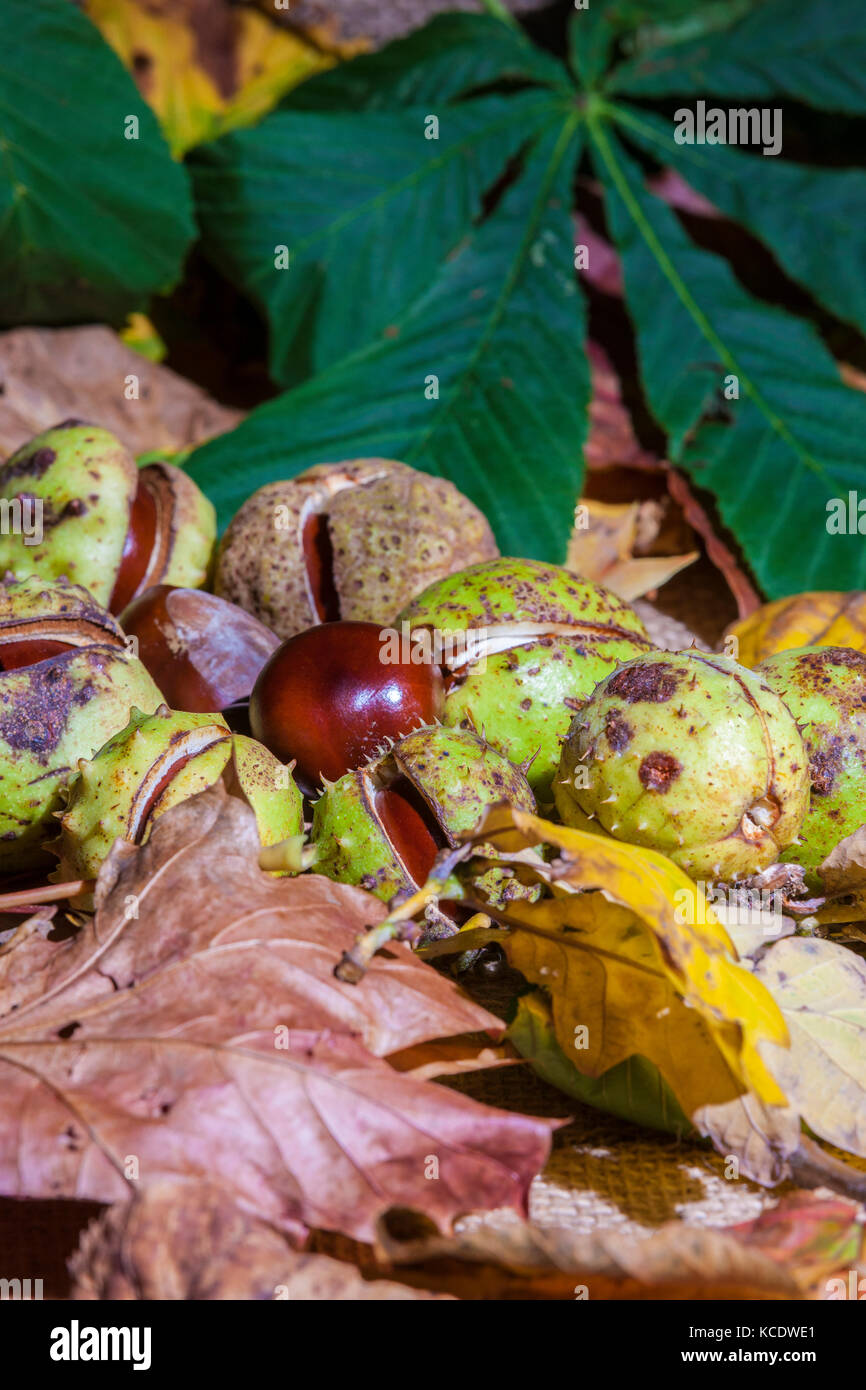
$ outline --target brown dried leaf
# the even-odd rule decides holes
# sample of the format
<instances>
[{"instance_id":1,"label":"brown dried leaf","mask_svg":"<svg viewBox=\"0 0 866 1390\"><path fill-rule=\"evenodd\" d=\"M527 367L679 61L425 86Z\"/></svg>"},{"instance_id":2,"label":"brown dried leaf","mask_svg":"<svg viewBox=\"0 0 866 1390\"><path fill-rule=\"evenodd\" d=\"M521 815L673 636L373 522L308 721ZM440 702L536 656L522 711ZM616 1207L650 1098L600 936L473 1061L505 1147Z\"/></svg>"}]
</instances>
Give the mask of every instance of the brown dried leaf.
<instances>
[{"instance_id":1,"label":"brown dried leaf","mask_svg":"<svg viewBox=\"0 0 866 1390\"><path fill-rule=\"evenodd\" d=\"M394 1231L388 1222L381 1223L377 1238L380 1254L409 1277L431 1287L445 1284L464 1298L568 1298L612 1298L797 1298L808 1292L821 1297L828 1277L862 1259L864 1232L861 1208L834 1196L796 1190L749 1222L714 1230L672 1221L648 1237L636 1239L607 1229L583 1236L571 1228L539 1226L514 1220L479 1218L463 1222L453 1238Z\"/></svg>"},{"instance_id":2,"label":"brown dried leaf","mask_svg":"<svg viewBox=\"0 0 866 1390\"><path fill-rule=\"evenodd\" d=\"M28 938L0 959L0 1191L15 1196L77 1196L110 1202L126 1195L130 1169L145 1183L164 1177L206 1175L229 1185L246 1208L297 1235L310 1223L367 1238L378 1215L392 1205L422 1208L439 1227L476 1206L524 1205L529 1183L549 1149L550 1124L489 1109L453 1092L399 1073L375 1056L433 1037L502 1026L404 948L393 946L357 990L332 978L333 963L382 908L366 894L317 877L272 880L257 867L258 837L251 811L218 785L162 816L145 848L115 845L96 888L97 916L74 940L39 945L29 970Z\"/></svg>"},{"instance_id":3,"label":"brown dried leaf","mask_svg":"<svg viewBox=\"0 0 866 1390\"><path fill-rule=\"evenodd\" d=\"M77 1300L251 1300L336 1301L405 1300L448 1297L411 1289L389 1280L364 1280L355 1266L322 1255L294 1252L277 1230L238 1208L229 1192L215 1184L181 1179L159 1181L135 1194L129 1203L116 1203L87 1228L69 1265L74 1282L71 1297Z\"/></svg>"},{"instance_id":4,"label":"brown dried leaf","mask_svg":"<svg viewBox=\"0 0 866 1390\"><path fill-rule=\"evenodd\" d=\"M0 334L0 457L12 452L30 437L68 417L91 419L115 433L135 455L151 450L178 451L233 428L241 419L241 412L221 406L199 388L166 367L150 361L123 344L119 337L105 326L53 329L19 328ZM127 400L124 391L126 378L132 374L139 379L139 399Z\"/></svg>"},{"instance_id":5,"label":"brown dried leaf","mask_svg":"<svg viewBox=\"0 0 866 1390\"><path fill-rule=\"evenodd\" d=\"M408 1277L418 1278L428 1287L446 1287L462 1298L644 1299L749 1298L796 1298L800 1290L789 1269L730 1233L670 1222L645 1239L636 1239L607 1229L584 1235L564 1227L541 1227L514 1221L466 1223L456 1237L423 1236L412 1240L398 1240L380 1226L378 1241L385 1256Z\"/></svg>"},{"instance_id":6,"label":"brown dried leaf","mask_svg":"<svg viewBox=\"0 0 866 1390\"><path fill-rule=\"evenodd\" d=\"M579 506L580 523L572 533L566 561L568 567L585 578L602 584L628 602L660 587L676 574L699 558L699 552L695 551L682 555L655 555L647 553L660 530L662 510L659 503L651 499L627 503L606 503L583 497Z\"/></svg>"},{"instance_id":7,"label":"brown dried leaf","mask_svg":"<svg viewBox=\"0 0 866 1390\"><path fill-rule=\"evenodd\" d=\"M854 893L866 897L866 826L861 826L852 834L842 839L820 865L819 872L826 892L832 895Z\"/></svg>"}]
</instances>

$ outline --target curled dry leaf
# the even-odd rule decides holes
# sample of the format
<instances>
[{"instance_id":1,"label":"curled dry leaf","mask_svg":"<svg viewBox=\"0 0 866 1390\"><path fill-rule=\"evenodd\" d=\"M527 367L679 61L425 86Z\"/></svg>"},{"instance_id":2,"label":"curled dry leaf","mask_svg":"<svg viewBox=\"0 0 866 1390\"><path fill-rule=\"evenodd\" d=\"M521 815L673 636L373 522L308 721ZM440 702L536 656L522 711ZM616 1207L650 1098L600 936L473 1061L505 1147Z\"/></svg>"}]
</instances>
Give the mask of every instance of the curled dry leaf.
<instances>
[{"instance_id":1,"label":"curled dry leaf","mask_svg":"<svg viewBox=\"0 0 866 1390\"><path fill-rule=\"evenodd\" d=\"M671 616L662 612L651 603L641 599L635 599L632 605L640 617L653 644L661 649L675 651L683 651L693 647L708 652L713 649L687 626Z\"/></svg>"},{"instance_id":2,"label":"curled dry leaf","mask_svg":"<svg viewBox=\"0 0 866 1390\"><path fill-rule=\"evenodd\" d=\"M71 1297L77 1300L208 1300L372 1301L442 1298L389 1280L364 1280L355 1266L322 1255L294 1252L277 1230L240 1209L228 1191L213 1183L180 1179L159 1181L134 1194L129 1202L115 1204L87 1228L69 1265L74 1282Z\"/></svg>"},{"instance_id":3,"label":"curled dry leaf","mask_svg":"<svg viewBox=\"0 0 866 1390\"><path fill-rule=\"evenodd\" d=\"M858 651L866 651L866 592L815 591L788 597L763 605L744 619L733 624L726 631L726 638L735 638L737 642L737 659L746 666L753 667L776 653L809 645L850 647Z\"/></svg>"},{"instance_id":4,"label":"curled dry leaf","mask_svg":"<svg viewBox=\"0 0 866 1390\"><path fill-rule=\"evenodd\" d=\"M409 1240L395 1238L386 1227L380 1226L377 1243L391 1264L430 1287L446 1286L465 1298L642 1299L749 1298L795 1298L800 1295L799 1271L790 1251L783 1261L750 1244L747 1227L715 1230L672 1221L642 1240L604 1229L587 1236L568 1228L541 1226L515 1221L465 1223L453 1238L425 1235ZM432 1283L438 1271L440 1284Z\"/></svg>"},{"instance_id":5,"label":"curled dry leaf","mask_svg":"<svg viewBox=\"0 0 866 1390\"><path fill-rule=\"evenodd\" d=\"M844 1150L866 1158L866 961L848 949L821 938L791 938L779 942L757 962L756 973L775 997L787 1021L791 1039L789 1051L766 1050L774 1072L813 1133Z\"/></svg>"},{"instance_id":6,"label":"curled dry leaf","mask_svg":"<svg viewBox=\"0 0 866 1390\"><path fill-rule=\"evenodd\" d=\"M801 1147L801 1125L799 1112L794 1106L776 1107L766 1106L752 1094L746 1094L723 1104L701 1106L693 1115L693 1124L700 1134L711 1140L717 1152L737 1163L736 1176L749 1178L765 1186L773 1186L792 1177L792 1160Z\"/></svg>"},{"instance_id":7,"label":"curled dry leaf","mask_svg":"<svg viewBox=\"0 0 866 1390\"><path fill-rule=\"evenodd\" d=\"M863 1258L864 1232L861 1207L835 1197L795 1189L752 1220L716 1230L670 1222L651 1235L636 1239L606 1229L586 1236L570 1228L537 1225L516 1220L480 1219L462 1223L454 1237L393 1232L387 1222L380 1223L377 1245L382 1257L408 1277L434 1287L445 1283L466 1298L575 1298L579 1284L590 1298L787 1298L828 1296L828 1281Z\"/></svg>"},{"instance_id":8,"label":"curled dry leaf","mask_svg":"<svg viewBox=\"0 0 866 1390\"><path fill-rule=\"evenodd\" d=\"M257 868L258 838L253 814L219 785L165 813L142 849L117 843L96 886L97 917L74 939L29 949L32 933L0 958L0 1190L8 1196L80 1196L110 1202L126 1195L125 1161L134 1156L140 1181L203 1174L230 1186L242 1205L297 1236L313 1224L368 1239L376 1217L392 1205L420 1208L440 1227L464 1210L505 1204L523 1208L530 1180L546 1160L551 1124L493 1110L439 1086L400 1074L376 1056L434 1037L502 1026L401 946L388 951L358 990L337 982L332 965L360 928L381 913L375 898L317 877L273 880ZM424 1175L435 1160L439 1181Z\"/></svg>"},{"instance_id":9,"label":"curled dry leaf","mask_svg":"<svg viewBox=\"0 0 866 1390\"><path fill-rule=\"evenodd\" d=\"M11 453L29 438L69 417L93 420L116 434L135 455L151 450L179 451L233 428L241 420L241 412L221 406L198 387L165 366L149 361L127 346L106 326L55 329L19 328L0 334L0 455ZM139 379L139 398L128 401L117 385L132 373Z\"/></svg>"},{"instance_id":10,"label":"curled dry leaf","mask_svg":"<svg viewBox=\"0 0 866 1390\"><path fill-rule=\"evenodd\" d=\"M710 563L709 578L719 571L709 590L701 595L705 607L709 597L713 608L729 610L732 597L740 619L755 609L761 599L733 551L694 492L687 478L668 463L641 447L622 397L621 384L610 360L598 344L590 342L587 349L591 370L592 393L589 411L589 432L584 452L588 469L585 490L589 497L610 503L631 502L635 497L652 500L665 506L664 535L653 547L662 556L684 559L685 549L691 552L697 535L701 540ZM580 545L579 533L574 532L573 543ZM659 571L657 586L665 582ZM728 621L726 614L716 632ZM691 607L683 616L692 619ZM695 612L693 626L699 626ZM600 264L598 253L593 264Z\"/></svg>"},{"instance_id":11,"label":"curled dry leaf","mask_svg":"<svg viewBox=\"0 0 866 1390\"><path fill-rule=\"evenodd\" d=\"M605 503L584 497L578 510L579 523L573 532L568 549L567 566L585 578L602 584L625 600L630 601L658 588L697 559L700 553L696 550L682 555L655 555L647 553L659 533L663 508L653 499L628 503Z\"/></svg>"}]
</instances>

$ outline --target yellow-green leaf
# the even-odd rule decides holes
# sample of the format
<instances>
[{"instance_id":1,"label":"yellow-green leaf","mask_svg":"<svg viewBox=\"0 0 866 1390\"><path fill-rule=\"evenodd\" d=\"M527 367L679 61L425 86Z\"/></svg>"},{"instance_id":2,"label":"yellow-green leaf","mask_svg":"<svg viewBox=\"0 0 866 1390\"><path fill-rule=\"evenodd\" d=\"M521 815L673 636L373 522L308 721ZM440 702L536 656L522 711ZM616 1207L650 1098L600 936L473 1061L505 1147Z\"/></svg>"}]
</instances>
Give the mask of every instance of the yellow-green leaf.
<instances>
[{"instance_id":1,"label":"yellow-green leaf","mask_svg":"<svg viewBox=\"0 0 866 1390\"><path fill-rule=\"evenodd\" d=\"M165 14L152 14L134 0L87 0L86 12L125 65L135 76L143 96L155 112L174 155L179 158L188 148L213 136L216 117L225 104L214 82L197 61L195 37L191 29L180 20Z\"/></svg>"},{"instance_id":2,"label":"yellow-green leaf","mask_svg":"<svg viewBox=\"0 0 866 1390\"><path fill-rule=\"evenodd\" d=\"M236 127L252 124L268 113L288 90L314 73L335 65L335 55L280 27L255 11L234 9L224 0L216 0L212 22L221 25L226 34L226 71L233 73L230 91L222 90L203 64L194 30L183 8L168 0L145 4L140 0L86 0L86 12L122 61L135 76L144 97L157 116L174 155L179 158L192 147Z\"/></svg>"},{"instance_id":3,"label":"yellow-green leaf","mask_svg":"<svg viewBox=\"0 0 866 1390\"><path fill-rule=\"evenodd\" d=\"M550 893L538 902L515 901L502 907L487 905L490 915L511 929L503 943L511 964L550 994L556 1035L561 1048L583 1073L596 1078L634 1054L648 1058L664 1076L688 1116L703 1106L723 1104L748 1091L770 1106L786 1104L786 1098L760 1053L765 1042L784 1049L788 1034L780 1010L761 980L737 963L734 947L697 885L661 854L567 828L500 806L477 828L474 844L495 843L517 831L524 847L549 846L560 852L549 864L521 864L521 872L547 882Z\"/></svg>"}]
</instances>

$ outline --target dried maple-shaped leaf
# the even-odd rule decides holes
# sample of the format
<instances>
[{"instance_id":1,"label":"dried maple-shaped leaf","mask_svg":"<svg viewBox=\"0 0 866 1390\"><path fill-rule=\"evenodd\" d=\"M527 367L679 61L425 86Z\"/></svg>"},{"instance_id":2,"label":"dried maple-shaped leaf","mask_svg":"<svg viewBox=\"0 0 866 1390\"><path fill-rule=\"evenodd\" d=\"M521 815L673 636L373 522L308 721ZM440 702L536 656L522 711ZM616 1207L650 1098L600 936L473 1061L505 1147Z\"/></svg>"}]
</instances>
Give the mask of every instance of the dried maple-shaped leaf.
<instances>
[{"instance_id":1,"label":"dried maple-shaped leaf","mask_svg":"<svg viewBox=\"0 0 866 1390\"><path fill-rule=\"evenodd\" d=\"M258 835L251 811L217 786L165 814L142 849L117 843L99 877L96 918L76 939L29 948L32 932L0 958L0 1191L17 1196L75 1196L111 1201L126 1194L129 1163L143 1183L167 1176L208 1175L230 1185L244 1206L296 1235L311 1223L368 1238L375 1217L391 1205L418 1207L443 1226L459 1211L496 1204L523 1206L530 1179L543 1163L550 1143L548 1123L489 1109L441 1087L400 1074L375 1056L437 1035L498 1028L499 1023L401 948L389 952L359 991L333 979L332 960L381 909L365 894L316 877L272 880L257 867Z\"/></svg>"},{"instance_id":2,"label":"dried maple-shaped leaf","mask_svg":"<svg viewBox=\"0 0 866 1390\"><path fill-rule=\"evenodd\" d=\"M756 974L772 993L788 1023L791 1040L790 1051L766 1053L776 1075L814 1133L849 1152L866 1158L866 961L846 948L821 938L789 938L777 943L755 965Z\"/></svg>"},{"instance_id":3,"label":"dried maple-shaped leaf","mask_svg":"<svg viewBox=\"0 0 866 1390\"><path fill-rule=\"evenodd\" d=\"M511 964L550 993L556 1037L563 1051L586 1076L597 1077L636 1053L652 1062L669 1084L686 1116L707 1104L721 1104L749 1091L772 1106L785 1104L785 1097L759 1052L762 1042L785 1047L788 1033L778 1007L760 980L736 963L734 947L698 888L676 865L658 853L594 834L559 826L505 805L491 810L462 849L442 858L445 874L476 854L464 876L464 902L508 928L497 933ZM522 849L545 846L559 853L549 863L521 860L518 872L548 889L538 902L487 903L479 898L477 852L507 836L513 844L515 832ZM413 914L439 881L433 878L415 898L406 901L392 920ZM458 945L472 947L484 932L460 935ZM356 948L355 961L363 957L364 946Z\"/></svg>"},{"instance_id":4,"label":"dried maple-shaped leaf","mask_svg":"<svg viewBox=\"0 0 866 1390\"><path fill-rule=\"evenodd\" d=\"M114 1204L85 1231L69 1265L74 1281L71 1297L80 1300L249 1300L336 1301L405 1300L449 1297L415 1290L388 1279L365 1280L356 1267L324 1255L294 1252L277 1230L238 1208L229 1191L211 1182L166 1179L135 1193L129 1202Z\"/></svg>"},{"instance_id":5,"label":"dried maple-shaped leaf","mask_svg":"<svg viewBox=\"0 0 866 1390\"><path fill-rule=\"evenodd\" d=\"M817 591L798 594L763 605L746 618L731 625L724 634L737 640L737 660L751 668L776 653L809 645L850 647L858 651L866 651L866 592Z\"/></svg>"}]
</instances>

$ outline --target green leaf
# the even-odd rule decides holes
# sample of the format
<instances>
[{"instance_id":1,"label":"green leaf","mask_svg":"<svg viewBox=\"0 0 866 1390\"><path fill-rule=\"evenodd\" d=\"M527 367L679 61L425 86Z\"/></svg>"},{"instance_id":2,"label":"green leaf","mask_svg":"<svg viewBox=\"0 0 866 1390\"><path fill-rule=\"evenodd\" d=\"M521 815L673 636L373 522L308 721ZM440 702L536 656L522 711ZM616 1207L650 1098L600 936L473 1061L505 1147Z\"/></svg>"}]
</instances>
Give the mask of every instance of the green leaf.
<instances>
[{"instance_id":1,"label":"green leaf","mask_svg":"<svg viewBox=\"0 0 866 1390\"><path fill-rule=\"evenodd\" d=\"M446 13L434 18L428 25L370 55L364 55L299 85L283 103L286 109L335 111L388 110L430 103L429 110L440 114L443 105L478 89L507 82L527 82L558 86L568 86L568 75L560 63L534 45L521 30L486 15Z\"/></svg>"},{"instance_id":2,"label":"green leaf","mask_svg":"<svg viewBox=\"0 0 866 1390\"><path fill-rule=\"evenodd\" d=\"M551 94L536 91L511 98L489 97L441 109L436 138L429 138L426 108L359 114L279 111L255 129L237 132L195 152L190 159L205 252L262 307L271 326L271 371L276 380L291 385L383 335L403 308L417 297L481 214L484 195L532 132L551 119ZM289 247L290 267L276 263L275 248Z\"/></svg>"},{"instance_id":3,"label":"green leaf","mask_svg":"<svg viewBox=\"0 0 866 1390\"><path fill-rule=\"evenodd\" d=\"M617 35L616 13L613 6L595 3L588 8L576 10L569 23L568 36L570 65L581 86L587 91L599 85L608 67Z\"/></svg>"},{"instance_id":4,"label":"green leaf","mask_svg":"<svg viewBox=\"0 0 866 1390\"><path fill-rule=\"evenodd\" d=\"M585 90L601 86L615 45L619 43L625 51L631 53L667 43L681 42L729 25L761 0L705 0L697 10L693 0L594 0L584 8L576 9L569 26L570 66Z\"/></svg>"},{"instance_id":5,"label":"green leaf","mask_svg":"<svg viewBox=\"0 0 866 1390\"><path fill-rule=\"evenodd\" d=\"M827 110L858 114L866 113L866 7L857 0L773 0L749 12L740 22L715 34L652 51L619 69L611 87L634 95L655 96L692 93L704 97L709 95L766 100L781 94Z\"/></svg>"},{"instance_id":6,"label":"green leaf","mask_svg":"<svg viewBox=\"0 0 866 1390\"><path fill-rule=\"evenodd\" d=\"M691 186L706 196L717 208L761 238L789 276L802 282L813 296L841 318L866 330L866 217L866 173L859 170L824 170L759 156L748 156L722 145L677 145L671 122L639 109L616 105L616 119L633 141L661 162L676 167Z\"/></svg>"},{"instance_id":7,"label":"green leaf","mask_svg":"<svg viewBox=\"0 0 866 1390\"><path fill-rule=\"evenodd\" d=\"M654 1065L641 1056L633 1055L596 1078L583 1075L565 1054L557 1041L550 1008L540 991L533 991L518 998L515 1016L509 1025L506 1036L542 1079L585 1104L634 1123L677 1135L694 1137L694 1130L667 1083Z\"/></svg>"},{"instance_id":8,"label":"green leaf","mask_svg":"<svg viewBox=\"0 0 866 1390\"><path fill-rule=\"evenodd\" d=\"M62 323L84 318L121 319L130 308L139 307L151 292L169 289L177 279L193 230L187 173L172 160L153 114L139 96L132 79L89 21L67 0L4 0L0 8L0 322ZM138 139L126 139L128 117L138 119Z\"/></svg>"},{"instance_id":9,"label":"green leaf","mask_svg":"<svg viewBox=\"0 0 866 1390\"><path fill-rule=\"evenodd\" d=\"M866 396L843 385L835 362L809 324L753 299L739 284L725 261L691 244L673 211L646 190L641 172L599 121L592 120L594 163L605 185L608 221L622 257L628 306L636 331L641 373L652 410L670 436L670 455L716 496L723 520L739 540L760 583L771 598L806 589L857 588L862 580L862 539L857 535L831 535L827 529L829 503L863 481L859 453L866 430ZM723 401L719 390L729 374L738 378L740 398ZM719 423L719 407L730 414L730 423Z\"/></svg>"},{"instance_id":10,"label":"green leaf","mask_svg":"<svg viewBox=\"0 0 866 1390\"><path fill-rule=\"evenodd\" d=\"M196 450L186 469L209 492L224 524L252 490L315 463L361 456L390 456L451 479L488 514L504 552L563 561L580 481L590 377L584 351L584 309L574 276L571 189L581 149L579 113L570 108L533 149L520 176L508 189L495 212L436 273L431 284L395 322L392 335L358 351L282 397L254 411L238 429ZM438 399L430 394L438 377Z\"/></svg>"},{"instance_id":11,"label":"green leaf","mask_svg":"<svg viewBox=\"0 0 866 1390\"><path fill-rule=\"evenodd\" d=\"M691 0L606 0L608 7L615 9L621 30L632 30L624 37L624 46L629 53L643 52L654 47L682 43L728 27L752 10L763 4L766 0L705 0L698 6Z\"/></svg>"}]
</instances>

